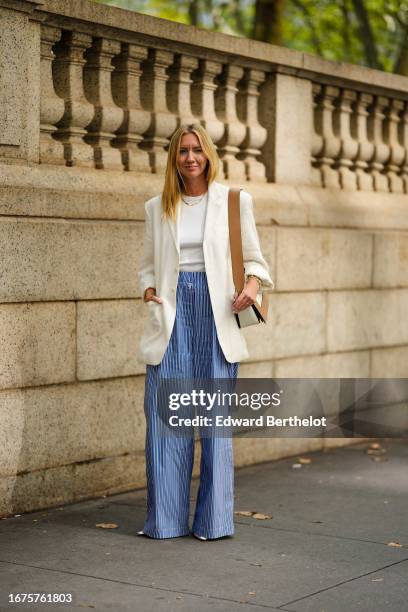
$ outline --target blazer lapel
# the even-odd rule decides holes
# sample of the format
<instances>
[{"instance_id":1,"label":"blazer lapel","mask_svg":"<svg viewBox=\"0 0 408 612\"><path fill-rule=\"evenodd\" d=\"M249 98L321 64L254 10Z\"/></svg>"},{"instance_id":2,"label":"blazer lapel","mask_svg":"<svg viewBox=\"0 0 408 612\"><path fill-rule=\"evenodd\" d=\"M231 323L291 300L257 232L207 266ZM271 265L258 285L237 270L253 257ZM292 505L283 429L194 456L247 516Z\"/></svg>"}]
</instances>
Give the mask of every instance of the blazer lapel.
<instances>
[{"instance_id":1,"label":"blazer lapel","mask_svg":"<svg viewBox=\"0 0 408 612\"><path fill-rule=\"evenodd\" d=\"M166 222L173 240L176 250L180 256L179 236L179 232L181 212L181 206L179 201L176 207L176 219L170 218L167 219Z\"/></svg>"},{"instance_id":2,"label":"blazer lapel","mask_svg":"<svg viewBox=\"0 0 408 612\"><path fill-rule=\"evenodd\" d=\"M208 189L208 201L207 205L208 207L205 221L203 242L206 243L214 233L216 227L216 220L222 204L224 200L223 186L213 180Z\"/></svg>"},{"instance_id":3,"label":"blazer lapel","mask_svg":"<svg viewBox=\"0 0 408 612\"><path fill-rule=\"evenodd\" d=\"M204 231L204 242L207 241L211 234L211 228L214 229L216 217L225 196L223 186L215 181L214 181L209 185L208 192L208 197L206 217ZM179 242L181 213L181 203L179 202L176 209L176 219L168 219L167 222L173 240L178 253L180 256L180 246Z\"/></svg>"}]
</instances>

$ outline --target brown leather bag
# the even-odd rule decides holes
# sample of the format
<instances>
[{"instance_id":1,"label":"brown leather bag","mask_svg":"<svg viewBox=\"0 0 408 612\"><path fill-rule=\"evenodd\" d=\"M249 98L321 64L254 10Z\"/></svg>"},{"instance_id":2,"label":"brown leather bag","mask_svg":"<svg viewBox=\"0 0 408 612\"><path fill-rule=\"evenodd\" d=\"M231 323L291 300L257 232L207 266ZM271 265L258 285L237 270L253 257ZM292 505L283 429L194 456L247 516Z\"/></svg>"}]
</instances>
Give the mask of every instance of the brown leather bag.
<instances>
[{"instance_id":1,"label":"brown leather bag","mask_svg":"<svg viewBox=\"0 0 408 612\"><path fill-rule=\"evenodd\" d=\"M245 271L243 259L240 212L240 188L230 188L228 196L228 210L229 232L233 279L235 288L239 295L243 290L245 283ZM237 324L240 328L261 323L266 323L268 310L269 298L267 292L258 292L256 301L249 307L235 314Z\"/></svg>"}]
</instances>

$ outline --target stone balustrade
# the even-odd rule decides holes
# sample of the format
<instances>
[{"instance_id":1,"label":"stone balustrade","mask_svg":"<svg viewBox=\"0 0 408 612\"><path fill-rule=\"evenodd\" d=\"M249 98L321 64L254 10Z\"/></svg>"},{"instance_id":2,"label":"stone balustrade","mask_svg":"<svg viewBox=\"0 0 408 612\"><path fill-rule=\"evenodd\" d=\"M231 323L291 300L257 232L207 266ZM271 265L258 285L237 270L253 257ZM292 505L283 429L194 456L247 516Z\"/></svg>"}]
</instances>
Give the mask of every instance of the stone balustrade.
<instances>
[{"instance_id":1,"label":"stone balustrade","mask_svg":"<svg viewBox=\"0 0 408 612\"><path fill-rule=\"evenodd\" d=\"M308 63L300 61L301 54L285 52L286 61L279 61L274 47L246 40L245 48L231 55L230 37L217 35L221 44L206 47L206 40L215 36L197 30L196 41L182 29L184 36L162 37L156 23L153 39L146 36L150 19L136 14L129 15L128 24L116 23L117 11L86 2L37 1L27 0L20 5L37 7L29 17L40 22L41 53L39 163L156 173L162 172L170 135L179 123L199 122L207 127L217 147L222 163L223 177L227 180L266 182L291 182L350 190L408 193L408 90L405 78L354 67L355 74L339 75L326 71L330 63L308 56ZM281 154L282 146L288 149L287 157ZM327 68L318 73L319 62Z\"/></svg>"},{"instance_id":2,"label":"stone balustrade","mask_svg":"<svg viewBox=\"0 0 408 612\"><path fill-rule=\"evenodd\" d=\"M216 145L221 159L223 176L240 180L266 180L265 165L262 160L262 149L267 137L267 130L261 123L258 111L258 100L266 75L264 71L226 63L202 59L197 55L165 50L105 37L92 36L78 30L78 24L73 20L72 30L60 29L45 24L41 24L42 56L41 102L41 135L40 162L139 172L161 173L164 169L169 138L176 127L182 123L198 122L206 126Z\"/></svg>"},{"instance_id":3,"label":"stone balustrade","mask_svg":"<svg viewBox=\"0 0 408 612\"><path fill-rule=\"evenodd\" d=\"M42 44L49 50L41 56L44 67L41 81L43 110L41 161L61 163L61 149L55 146L54 141L62 143L66 165L92 165L96 168L162 171L170 135L178 124L198 122L207 127L218 149L225 179L256 181L275 181L275 173L264 146L267 139L273 140L276 117L261 114L258 108L271 105L270 88L262 87L266 80L273 83L277 66L265 68L264 64L253 60L251 68L240 64L239 57L232 64L229 57L203 60L194 48L185 53L178 52L177 45L166 45L166 50L81 33L74 19L68 31L41 25ZM309 175L311 184L350 190L408 192L408 108L407 93L393 91L385 96L381 88L374 94L368 82L334 87L330 78L318 83L310 75L307 95L301 95L302 113L311 112L313 134L305 165L311 169ZM143 158L143 151L149 155L149 168L131 159ZM124 117L131 107L133 121L124 122ZM65 111L61 119L57 116L63 99ZM89 146L93 151L92 163Z\"/></svg>"},{"instance_id":4,"label":"stone balustrade","mask_svg":"<svg viewBox=\"0 0 408 612\"><path fill-rule=\"evenodd\" d=\"M312 152L312 172L314 184L341 189L404 193L408 193L408 104L403 93L397 98L386 96L381 93L372 94L362 88L358 89L313 83L312 89L313 93L314 134Z\"/></svg>"},{"instance_id":5,"label":"stone balustrade","mask_svg":"<svg viewBox=\"0 0 408 612\"><path fill-rule=\"evenodd\" d=\"M276 135L279 116L277 105L285 102L279 91L278 67L285 72L285 67L254 59L223 56L216 50L204 59L197 47L181 53L178 43L167 41L164 49L141 44L138 34L127 32L135 42L127 42L119 37L92 35L76 19L70 19L63 29L43 23L41 27L41 135L40 162L109 169L163 172L169 138L178 124L198 122L206 126L216 145L222 162L222 172L225 179L272 182L279 178L270 155L271 147L276 149ZM297 101L303 117L309 115L307 123L311 123L310 146L303 151L303 164L308 170L305 183L339 189L408 193L408 94L404 90L384 92L384 87L372 88L368 74L365 82L335 84L330 76L316 81L312 74L291 77L293 96L300 78L308 83L306 90L300 90Z\"/></svg>"}]
</instances>

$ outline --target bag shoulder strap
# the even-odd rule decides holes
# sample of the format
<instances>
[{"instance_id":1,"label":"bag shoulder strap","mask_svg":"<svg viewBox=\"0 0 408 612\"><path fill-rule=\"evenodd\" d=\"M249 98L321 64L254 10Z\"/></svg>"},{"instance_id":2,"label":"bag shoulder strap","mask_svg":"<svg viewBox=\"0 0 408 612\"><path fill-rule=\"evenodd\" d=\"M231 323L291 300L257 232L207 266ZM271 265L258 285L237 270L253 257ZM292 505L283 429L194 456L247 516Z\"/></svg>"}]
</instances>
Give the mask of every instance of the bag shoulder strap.
<instances>
[{"instance_id":1,"label":"bag shoulder strap","mask_svg":"<svg viewBox=\"0 0 408 612\"><path fill-rule=\"evenodd\" d=\"M240 194L241 188L230 188L228 195L228 211L229 233L233 280L236 291L240 294L245 285L245 271L243 257L240 212ZM262 292L262 300L261 304L254 302L263 321L266 322L268 313L269 297L266 292Z\"/></svg>"},{"instance_id":2,"label":"bag shoulder strap","mask_svg":"<svg viewBox=\"0 0 408 612\"><path fill-rule=\"evenodd\" d=\"M240 210L240 188L230 188L228 195L228 212L229 232L230 246L232 265L232 272L235 289L240 293L243 289L245 284L245 274L243 257L241 231Z\"/></svg>"}]
</instances>

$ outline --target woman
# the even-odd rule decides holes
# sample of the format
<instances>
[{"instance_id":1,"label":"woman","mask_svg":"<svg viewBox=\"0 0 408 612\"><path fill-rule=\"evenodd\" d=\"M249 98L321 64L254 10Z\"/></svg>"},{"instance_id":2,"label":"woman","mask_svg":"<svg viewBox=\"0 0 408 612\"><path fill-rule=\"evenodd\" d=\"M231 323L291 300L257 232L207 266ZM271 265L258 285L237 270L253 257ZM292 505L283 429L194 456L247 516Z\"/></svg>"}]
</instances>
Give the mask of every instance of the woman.
<instances>
[{"instance_id":1,"label":"woman","mask_svg":"<svg viewBox=\"0 0 408 612\"><path fill-rule=\"evenodd\" d=\"M139 357L146 365L144 409L147 423L146 440L147 514L143 531L137 533L154 538L178 537L189 534L189 508L190 486L194 457L194 438L159 436L160 424L157 402L157 390L162 378L191 379L236 379L239 361L248 357L247 346L233 315L254 303L260 286L273 286L266 263L261 253L252 208L252 197L244 191L240 191L241 227L246 283L240 295L234 294L228 228L228 187L216 181L219 159L214 145L205 129L199 125L180 126L172 136L169 146L163 193L146 202L144 251L139 272L140 291L148 308L148 322L140 343ZM233 457L231 437L201 436L201 461L200 482L192 532L199 540L214 539L233 535Z\"/></svg>"}]
</instances>

